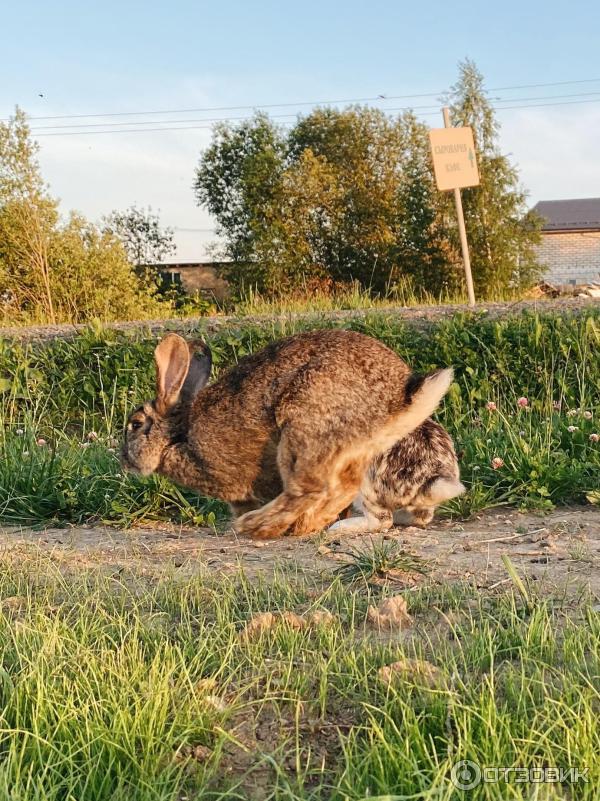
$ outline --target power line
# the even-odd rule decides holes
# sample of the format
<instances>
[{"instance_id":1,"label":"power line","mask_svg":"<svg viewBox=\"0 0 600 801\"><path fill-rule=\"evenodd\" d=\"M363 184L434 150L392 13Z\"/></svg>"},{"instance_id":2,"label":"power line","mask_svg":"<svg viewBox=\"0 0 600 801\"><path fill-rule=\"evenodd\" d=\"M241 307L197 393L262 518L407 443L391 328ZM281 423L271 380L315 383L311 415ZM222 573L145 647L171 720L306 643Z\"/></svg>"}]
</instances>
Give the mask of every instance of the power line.
<instances>
[{"instance_id":1,"label":"power line","mask_svg":"<svg viewBox=\"0 0 600 801\"><path fill-rule=\"evenodd\" d=\"M555 106L562 106L578 104L584 104L600 102L600 98L592 100L586 100L566 101L554 103L553 102L547 103L541 103L522 105L505 106L495 107L495 110L499 111L517 109L521 108L525 109Z\"/></svg>"},{"instance_id":2,"label":"power line","mask_svg":"<svg viewBox=\"0 0 600 801\"><path fill-rule=\"evenodd\" d=\"M546 95L533 97L497 98L493 98L497 102L526 102L542 100L552 100L557 99L587 97L600 95L600 91L593 91L595 92L573 93L554 95Z\"/></svg>"},{"instance_id":3,"label":"power line","mask_svg":"<svg viewBox=\"0 0 600 801\"><path fill-rule=\"evenodd\" d=\"M570 85L589 83L596 83L600 81L600 78L595 78L591 79L582 79L571 81L566 81L547 83L528 84L517 86L496 87L498 88L487 90L490 91L500 91L530 88L537 88L557 86Z\"/></svg>"},{"instance_id":4,"label":"power line","mask_svg":"<svg viewBox=\"0 0 600 801\"><path fill-rule=\"evenodd\" d=\"M110 129L122 126L167 125L182 125L188 123L212 123L242 121L250 119L247 115L241 116L175 120L159 120L154 123L148 120L140 121L86 123L76 124L34 126L30 129L35 133L39 131L64 129L68 130L96 128L100 127ZM600 95L600 91L595 92L575 93L516 98L493 98L497 103L543 101L557 99L596 96ZM384 109L386 113L410 110L415 111L438 109L437 105L409 106L395 107ZM297 116L293 113L269 115L271 119L282 119Z\"/></svg>"},{"instance_id":5,"label":"power line","mask_svg":"<svg viewBox=\"0 0 600 801\"><path fill-rule=\"evenodd\" d=\"M88 131L72 130L42 133L37 133L35 138L62 136L86 136L100 134L138 133L198 130L211 130L214 125L186 125L186 121L182 120L180 125L165 127L135 128L122 128ZM494 110L499 111L536 108L579 104L600 103L600 97L594 99L567 101L522 104L503 106L493 106ZM439 116L439 111L421 111L418 116ZM400 110L415 110L409 106L401 109L389 109L389 111ZM293 123L281 123L282 127L290 127ZM508 98L505 102L511 102ZM433 108L429 106L423 108ZM241 119L250 119L246 117Z\"/></svg>"},{"instance_id":6,"label":"power line","mask_svg":"<svg viewBox=\"0 0 600 801\"><path fill-rule=\"evenodd\" d=\"M212 123L242 121L252 119L247 115L242 116L207 118L195 119L144 121L139 122L131 121L112 123L91 123L60 125L37 126L30 128L32 132L47 130L102 127L111 128L125 125L134 126L139 126L151 124L163 124ZM432 104L423 106L411 106L395 107L383 110L388 112L422 109L432 109L438 107L435 105ZM278 119L294 117L298 116L294 112L285 114L274 114L270 115L270 119Z\"/></svg>"},{"instance_id":7,"label":"power line","mask_svg":"<svg viewBox=\"0 0 600 801\"><path fill-rule=\"evenodd\" d=\"M233 111L248 109L258 110L270 108L345 104L381 101L386 100L409 99L421 97L434 97L444 93L442 91L432 93L425 93L402 95L387 95L381 94L369 97L311 101L288 102L265 104L253 104L247 105L158 110L122 112L117 112L82 114L74 114L30 117L31 120L41 120L64 119L127 116L144 116L151 115Z\"/></svg>"},{"instance_id":8,"label":"power line","mask_svg":"<svg viewBox=\"0 0 600 801\"><path fill-rule=\"evenodd\" d=\"M438 97L447 94L448 90L442 90L437 92L418 93L399 95L378 94L370 97L350 98L330 100L305 101L211 107L199 107L183 109L172 109L137 111L128 111L80 114L51 115L30 117L31 120L77 119L106 117L129 116L145 116L167 114L179 114L247 110L251 109L256 110L271 108L329 105L370 102L418 98L423 97ZM490 88L487 92L503 91L523 89L596 83L600 82L600 78L587 78L568 81L525 84ZM10 119L5 117L3 121Z\"/></svg>"}]
</instances>

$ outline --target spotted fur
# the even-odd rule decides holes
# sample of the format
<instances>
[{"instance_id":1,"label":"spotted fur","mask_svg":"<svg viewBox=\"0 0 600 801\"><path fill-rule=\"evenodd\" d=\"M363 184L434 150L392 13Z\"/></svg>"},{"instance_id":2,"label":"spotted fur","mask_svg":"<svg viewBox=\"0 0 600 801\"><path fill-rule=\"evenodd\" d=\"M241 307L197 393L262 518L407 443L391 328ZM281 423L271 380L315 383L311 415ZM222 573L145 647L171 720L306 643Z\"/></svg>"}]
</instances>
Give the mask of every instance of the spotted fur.
<instances>
[{"instance_id":1,"label":"spotted fur","mask_svg":"<svg viewBox=\"0 0 600 801\"><path fill-rule=\"evenodd\" d=\"M356 533L389 529L393 525L427 525L433 517L435 509L439 504L463 493L465 489L460 480L458 463L452 439L441 425L429 418L420 426L386 452L377 456L371 463L364 476L358 497L354 501L354 508L361 513L361 517L349 517L334 524L330 530Z\"/></svg>"},{"instance_id":2,"label":"spotted fur","mask_svg":"<svg viewBox=\"0 0 600 801\"><path fill-rule=\"evenodd\" d=\"M127 423L121 461L125 468L145 474L157 472L201 493L229 502L237 517L236 528L241 533L257 537L277 537L283 533L306 534L328 526L357 495L366 470L374 457L414 430L433 412L451 382L452 370L442 370L427 376L414 376L403 361L380 342L359 333L341 330L323 330L299 334L276 342L246 358L207 387L211 353L206 347L197 354L177 334L168 334L156 348L157 398L133 412Z\"/></svg>"}]
</instances>

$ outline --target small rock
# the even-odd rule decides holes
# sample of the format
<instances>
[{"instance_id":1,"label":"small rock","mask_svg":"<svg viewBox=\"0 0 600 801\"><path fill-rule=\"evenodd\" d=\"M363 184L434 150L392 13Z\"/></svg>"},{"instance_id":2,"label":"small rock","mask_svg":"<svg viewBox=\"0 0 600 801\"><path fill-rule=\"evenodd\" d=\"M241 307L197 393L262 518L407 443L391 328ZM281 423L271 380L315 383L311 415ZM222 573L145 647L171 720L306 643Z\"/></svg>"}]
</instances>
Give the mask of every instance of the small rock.
<instances>
[{"instance_id":1,"label":"small rock","mask_svg":"<svg viewBox=\"0 0 600 801\"><path fill-rule=\"evenodd\" d=\"M207 695L204 700L210 706L214 709L214 711L222 713L227 709L227 705L221 697L214 695Z\"/></svg>"},{"instance_id":2,"label":"small rock","mask_svg":"<svg viewBox=\"0 0 600 801\"><path fill-rule=\"evenodd\" d=\"M9 596L11 597L4 598L0 600L0 609L3 611L12 611L10 612L18 611L26 607L28 602L26 597L20 596Z\"/></svg>"},{"instance_id":3,"label":"small rock","mask_svg":"<svg viewBox=\"0 0 600 801\"><path fill-rule=\"evenodd\" d=\"M298 615L292 612L284 611L279 616L280 621L286 624L291 628L299 630L305 628L307 624L306 620Z\"/></svg>"},{"instance_id":4,"label":"small rock","mask_svg":"<svg viewBox=\"0 0 600 801\"><path fill-rule=\"evenodd\" d=\"M284 623L291 628L299 630L305 627L307 622L302 617L292 612L287 611L280 613L273 613L269 612L261 613L252 617L248 622L240 634L242 638L251 640L257 638L264 632L274 628L277 624Z\"/></svg>"},{"instance_id":5,"label":"small rock","mask_svg":"<svg viewBox=\"0 0 600 801\"><path fill-rule=\"evenodd\" d=\"M197 695L202 695L209 694L214 691L217 683L216 678L212 677L208 677L199 680L194 686L194 690Z\"/></svg>"},{"instance_id":6,"label":"small rock","mask_svg":"<svg viewBox=\"0 0 600 801\"><path fill-rule=\"evenodd\" d=\"M431 687L438 686L443 683L444 676L441 670L430 662L423 660L406 658L382 667L378 671L378 678L383 682L390 685L399 680L406 679L418 679Z\"/></svg>"},{"instance_id":7,"label":"small rock","mask_svg":"<svg viewBox=\"0 0 600 801\"><path fill-rule=\"evenodd\" d=\"M407 606L406 601L403 596L397 595L386 599L381 602L378 607L369 606L367 614L367 620L375 627L381 629L400 629L411 625L412 619L407 610Z\"/></svg>"},{"instance_id":8,"label":"small rock","mask_svg":"<svg viewBox=\"0 0 600 801\"><path fill-rule=\"evenodd\" d=\"M321 625L327 626L332 624L336 619L334 615L327 610L316 610L303 617L291 611L287 611L275 613L267 612L259 614L250 619L243 630L240 633L240 638L250 640L255 639L264 632L274 628L278 625L284 624L295 630L302 630L308 627L313 627Z\"/></svg>"},{"instance_id":9,"label":"small rock","mask_svg":"<svg viewBox=\"0 0 600 801\"><path fill-rule=\"evenodd\" d=\"M212 755L211 749L203 745L186 745L179 748L174 755L175 761L182 762L193 759L199 762L206 762Z\"/></svg>"},{"instance_id":10,"label":"small rock","mask_svg":"<svg viewBox=\"0 0 600 801\"><path fill-rule=\"evenodd\" d=\"M254 616L248 621L241 633L241 637L248 639L254 639L264 632L270 629L275 625L276 619L275 615L270 612L266 612Z\"/></svg>"},{"instance_id":11,"label":"small rock","mask_svg":"<svg viewBox=\"0 0 600 801\"><path fill-rule=\"evenodd\" d=\"M332 613L324 609L322 610L316 610L309 614L307 619L310 626L322 626L329 627L335 622L336 618Z\"/></svg>"}]
</instances>

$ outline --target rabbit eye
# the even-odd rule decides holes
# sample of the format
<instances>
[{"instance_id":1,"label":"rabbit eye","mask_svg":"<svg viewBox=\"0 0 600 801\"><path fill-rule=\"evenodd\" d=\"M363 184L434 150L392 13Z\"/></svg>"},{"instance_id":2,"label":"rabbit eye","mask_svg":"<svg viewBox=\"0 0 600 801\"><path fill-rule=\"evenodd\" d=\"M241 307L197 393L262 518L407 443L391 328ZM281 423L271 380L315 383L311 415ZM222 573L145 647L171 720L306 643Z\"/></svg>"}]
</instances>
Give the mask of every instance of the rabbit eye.
<instances>
[{"instance_id":1,"label":"rabbit eye","mask_svg":"<svg viewBox=\"0 0 600 801\"><path fill-rule=\"evenodd\" d=\"M142 427L143 423L143 422L139 420L135 420L131 422L132 431L133 430L138 430Z\"/></svg>"}]
</instances>

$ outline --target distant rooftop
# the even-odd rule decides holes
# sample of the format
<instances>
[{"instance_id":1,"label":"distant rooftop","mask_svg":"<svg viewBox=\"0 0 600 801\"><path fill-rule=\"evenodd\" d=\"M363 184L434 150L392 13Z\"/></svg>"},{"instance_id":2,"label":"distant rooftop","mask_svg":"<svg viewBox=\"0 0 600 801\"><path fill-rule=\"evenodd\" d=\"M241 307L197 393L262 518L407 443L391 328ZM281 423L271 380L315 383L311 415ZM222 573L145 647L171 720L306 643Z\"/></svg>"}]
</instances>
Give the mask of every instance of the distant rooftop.
<instances>
[{"instance_id":1,"label":"distant rooftop","mask_svg":"<svg viewBox=\"0 0 600 801\"><path fill-rule=\"evenodd\" d=\"M567 231L600 230L600 198L585 198L577 199L540 201L532 209L545 219L542 231Z\"/></svg>"}]
</instances>

